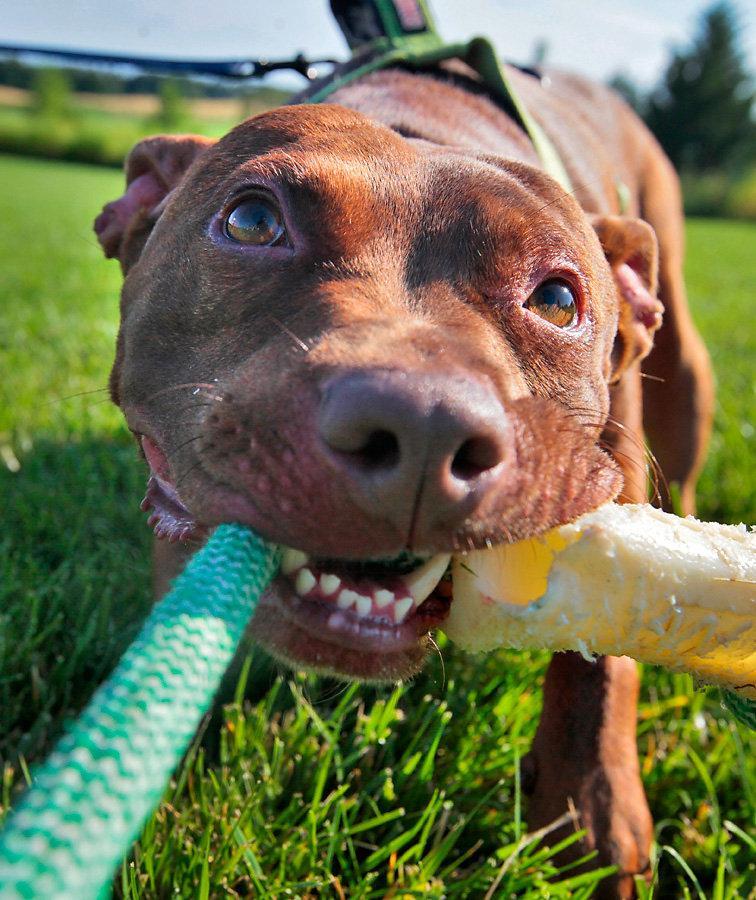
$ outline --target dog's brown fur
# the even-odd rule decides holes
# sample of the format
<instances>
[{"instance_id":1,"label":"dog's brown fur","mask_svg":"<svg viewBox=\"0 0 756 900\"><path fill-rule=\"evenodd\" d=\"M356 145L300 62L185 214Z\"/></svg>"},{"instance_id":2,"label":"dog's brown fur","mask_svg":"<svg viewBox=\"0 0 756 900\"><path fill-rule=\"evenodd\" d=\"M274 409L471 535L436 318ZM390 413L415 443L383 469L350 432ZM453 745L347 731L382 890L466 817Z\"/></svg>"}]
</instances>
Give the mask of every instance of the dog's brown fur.
<instances>
[{"instance_id":1,"label":"dog's brown fur","mask_svg":"<svg viewBox=\"0 0 756 900\"><path fill-rule=\"evenodd\" d=\"M112 391L135 434L147 434L164 450L186 506L206 525L234 518L248 523L271 539L324 557L389 556L406 547L435 552L532 535L604 502L620 490L616 468L598 447L609 447L624 477L621 500L646 500L645 429L665 476L680 485L685 512L690 511L711 417L712 394L708 360L688 315L681 273L682 223L676 177L652 136L615 95L578 79L552 75L549 84L512 70L514 84L558 149L576 188L571 198L539 170L539 161L523 131L480 89L474 74L456 63L434 73L380 72L339 91L328 105L286 107L245 122L216 144L201 138L154 138L139 145L128 160L127 181L136 187L105 210L96 227L108 255L120 258L126 277ZM632 896L632 875L647 871L652 826L639 777L635 735L637 675L631 660L606 658L593 665L570 653L553 659L546 680L544 714L523 774L531 795L530 824L541 827L565 811L571 797L601 862L618 864L619 874L604 883L604 896ZM338 468L318 437L316 421L324 387L341 372L399 371L428 385L459 377L472 391L485 390L505 412L496 432L506 464L456 498L439 479L413 507L400 498L375 510L351 471ZM213 239L208 226L237 188L251 184L276 185L295 235L292 253L250 255ZM379 677L399 677L422 664L424 642L363 672L349 650L313 651L314 639L270 600L257 614L254 633L282 656L326 668ZM554 271L568 271L582 292L587 330L572 338L536 322L519 305L539 281ZM156 552L158 593L189 551L161 545ZM643 365L652 377L641 385L641 363L659 323L652 296L657 279L659 297L666 310L664 325ZM630 218L619 216L616 185L621 179L631 191ZM211 384L197 396L174 385Z\"/></svg>"}]
</instances>

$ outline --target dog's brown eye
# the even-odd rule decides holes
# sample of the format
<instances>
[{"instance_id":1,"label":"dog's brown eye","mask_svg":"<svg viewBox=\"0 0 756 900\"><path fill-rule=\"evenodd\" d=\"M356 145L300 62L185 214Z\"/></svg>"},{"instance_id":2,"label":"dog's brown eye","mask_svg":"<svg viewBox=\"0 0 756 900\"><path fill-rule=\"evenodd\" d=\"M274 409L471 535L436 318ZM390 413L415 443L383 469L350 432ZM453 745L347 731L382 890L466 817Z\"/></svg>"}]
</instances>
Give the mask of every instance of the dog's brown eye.
<instances>
[{"instance_id":1,"label":"dog's brown eye","mask_svg":"<svg viewBox=\"0 0 756 900\"><path fill-rule=\"evenodd\" d=\"M554 325L563 328L573 324L577 317L577 303L572 289L563 281L553 279L545 282L538 287L524 305L528 309Z\"/></svg>"},{"instance_id":2,"label":"dog's brown eye","mask_svg":"<svg viewBox=\"0 0 756 900\"><path fill-rule=\"evenodd\" d=\"M258 197L243 199L228 215L225 222L225 231L227 236L238 242L258 246L272 246L280 242L285 233L282 217L279 210L267 199Z\"/></svg>"}]
</instances>

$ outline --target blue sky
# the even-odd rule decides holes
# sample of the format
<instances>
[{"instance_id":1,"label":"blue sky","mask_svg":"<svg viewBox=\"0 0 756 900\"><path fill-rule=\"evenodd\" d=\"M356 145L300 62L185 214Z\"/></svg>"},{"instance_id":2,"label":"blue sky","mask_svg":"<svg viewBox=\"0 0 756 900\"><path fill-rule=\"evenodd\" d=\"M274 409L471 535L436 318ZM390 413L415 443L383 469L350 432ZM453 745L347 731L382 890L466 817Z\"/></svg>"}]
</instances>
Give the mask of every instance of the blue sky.
<instances>
[{"instance_id":1,"label":"blue sky","mask_svg":"<svg viewBox=\"0 0 756 900\"><path fill-rule=\"evenodd\" d=\"M0 25L0 42L38 43L117 52L195 57L285 57L301 49L311 56L345 56L344 42L332 21L326 0L213 0L204 3L193 0L67 0L28 0L5 4ZM528 4L504 0L430 0L443 37L456 40L484 32L494 40L505 58L521 62L530 61L536 41L546 39L549 47L548 62L601 79L621 70L645 86L655 83L672 47L689 42L698 17L712 0L534 0ZM744 47L752 70L756 70L756 2L743 0L739 3Z\"/></svg>"}]
</instances>

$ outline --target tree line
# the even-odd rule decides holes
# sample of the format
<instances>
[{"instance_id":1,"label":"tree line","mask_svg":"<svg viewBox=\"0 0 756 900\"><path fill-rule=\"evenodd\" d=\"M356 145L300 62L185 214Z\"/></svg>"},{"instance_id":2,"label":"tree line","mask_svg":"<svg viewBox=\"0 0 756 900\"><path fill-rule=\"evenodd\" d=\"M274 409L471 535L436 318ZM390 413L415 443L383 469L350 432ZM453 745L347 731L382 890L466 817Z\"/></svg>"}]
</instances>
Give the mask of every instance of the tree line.
<instances>
[{"instance_id":1,"label":"tree line","mask_svg":"<svg viewBox=\"0 0 756 900\"><path fill-rule=\"evenodd\" d=\"M756 122L754 118L754 84L740 44L738 11L730 2L719 2L702 14L697 32L689 46L674 50L661 79L650 91L644 92L627 77L619 75L611 83L638 112L659 141L678 170L690 173L743 170L756 163Z\"/></svg>"}]
</instances>

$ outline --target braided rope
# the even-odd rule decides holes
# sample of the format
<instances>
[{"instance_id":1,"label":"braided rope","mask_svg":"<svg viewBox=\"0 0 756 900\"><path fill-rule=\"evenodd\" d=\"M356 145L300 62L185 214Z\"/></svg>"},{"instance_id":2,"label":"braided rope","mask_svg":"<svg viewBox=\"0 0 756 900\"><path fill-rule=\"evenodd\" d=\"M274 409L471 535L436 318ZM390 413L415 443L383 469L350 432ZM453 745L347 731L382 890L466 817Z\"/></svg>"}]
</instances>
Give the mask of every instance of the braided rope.
<instances>
[{"instance_id":1,"label":"braided rope","mask_svg":"<svg viewBox=\"0 0 756 900\"><path fill-rule=\"evenodd\" d=\"M36 772L34 781L0 835L0 898L48 898L80 900L101 895L122 856L159 800L168 780L186 750L204 713L209 707L260 596L279 565L276 551L247 529L233 525L221 525L202 550L194 556L167 596L157 605L118 666L44 764Z\"/></svg>"}]
</instances>

